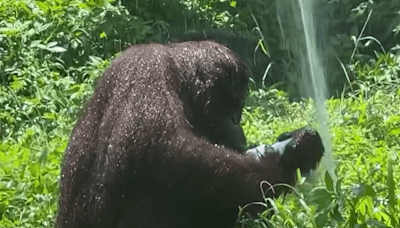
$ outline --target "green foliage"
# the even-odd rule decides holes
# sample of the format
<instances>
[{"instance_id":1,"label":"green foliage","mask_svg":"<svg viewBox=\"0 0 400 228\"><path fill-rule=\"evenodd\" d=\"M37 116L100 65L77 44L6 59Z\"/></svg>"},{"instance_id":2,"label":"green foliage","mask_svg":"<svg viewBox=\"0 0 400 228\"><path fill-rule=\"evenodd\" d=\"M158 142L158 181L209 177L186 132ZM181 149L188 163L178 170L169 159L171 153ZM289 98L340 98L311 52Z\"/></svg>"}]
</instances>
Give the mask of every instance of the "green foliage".
<instances>
[{"instance_id":1,"label":"green foliage","mask_svg":"<svg viewBox=\"0 0 400 228\"><path fill-rule=\"evenodd\" d=\"M348 89L354 97L361 94L367 99L373 94L379 91L387 93L391 93L397 89L400 82L400 52L396 53L376 53L376 59L371 60L367 63L362 63L361 61L357 61L351 65L351 71L357 78L348 84Z\"/></svg>"},{"instance_id":2,"label":"green foliage","mask_svg":"<svg viewBox=\"0 0 400 228\"><path fill-rule=\"evenodd\" d=\"M6 143L0 144L0 227L53 227L54 216L57 208L58 192L59 166L62 154L67 144L68 137L66 134L49 139L43 138L35 139L33 131L28 131L18 144ZM43 143L48 140L48 143Z\"/></svg>"},{"instance_id":3,"label":"green foliage","mask_svg":"<svg viewBox=\"0 0 400 228\"><path fill-rule=\"evenodd\" d=\"M333 153L338 163L336 174L339 178L335 184L328 173L318 173L316 182L301 182L297 187L294 193L283 200L272 201L275 213L268 222L276 227L389 227L399 227L400 209L400 189L396 187L400 180L400 158L398 154L400 147L400 112L398 108L400 104L400 98L396 92L384 93L379 90L368 99L364 99L361 95L357 98L333 99L327 101L330 123L329 127L332 134ZM276 98L265 96L265 101L261 100L259 105L245 113L243 120L244 129L250 144L265 143L272 143L271 139L276 138L280 133L309 124L314 124L314 117L313 102L309 100L294 103L284 102L284 97L275 93ZM267 221L266 213L255 221L246 219L240 220L248 227L263 227L261 221ZM269 106L263 107L264 102L268 104L280 100L276 108Z\"/></svg>"},{"instance_id":4,"label":"green foliage","mask_svg":"<svg viewBox=\"0 0 400 228\"><path fill-rule=\"evenodd\" d=\"M62 154L68 142L68 137L82 105L93 92L93 86L95 81L107 67L112 57L128 45L150 39L158 26L131 15L120 5L97 4L93 1L40 1L0 0L0 173L0 227L52 227L57 206L59 170Z\"/></svg>"},{"instance_id":5,"label":"green foliage","mask_svg":"<svg viewBox=\"0 0 400 228\"><path fill-rule=\"evenodd\" d=\"M271 143L281 132L315 123L316 115L312 100L304 99L297 102L288 102L291 91L283 93L278 85L267 87L276 82L282 82L296 72L296 64L283 39L277 15L284 19L284 13L278 10L275 0L228 1L224 0L142 1L122 1L123 5L109 0L41 0L0 0L0 227L53 227L54 216L57 208L59 168L63 152L68 142L70 132L81 108L93 92L96 79L103 73L115 56L128 45L152 41L163 42L171 31L213 27L232 31L243 36L256 35L260 40L254 49L268 57L265 71L254 79L242 122L249 144ZM329 42L327 54L336 64L328 64L329 80L342 80L347 83L341 97L327 101L334 154L338 164L336 174L339 178L337 183L324 173L318 173L313 181L301 181L291 196L277 200L267 199L273 206L275 213L269 222L278 227L400 227L399 157L400 143L400 90L399 83L400 59L398 38L400 2L396 0L368 1L360 0L326 1L323 8L328 18L326 35ZM241 220L245 227L264 227L262 222L266 220L267 211L258 218Z\"/></svg>"},{"instance_id":6,"label":"green foliage","mask_svg":"<svg viewBox=\"0 0 400 228\"><path fill-rule=\"evenodd\" d=\"M8 1L2 0L0 10L0 73L1 77L0 94L0 115L2 139L16 139L23 136L29 128L39 134L37 125L48 134L58 127L70 127L81 104L92 92L93 81L108 66L108 59L131 43L143 42L143 39L151 37L152 30L151 26L139 18L132 16L120 5L115 6L99 7L92 2L74 1Z\"/></svg>"},{"instance_id":7,"label":"green foliage","mask_svg":"<svg viewBox=\"0 0 400 228\"><path fill-rule=\"evenodd\" d=\"M298 96L299 71L297 61L294 57L294 51L287 48L296 41L289 39L287 32L293 25L293 14L279 4L286 1L266 0L248 0L244 1L220 0L164 0L138 1L122 0L122 2L132 14L159 25L155 35L157 41L163 41L167 36L189 31L208 31L215 28L226 31L233 32L237 37L255 38L259 40L259 46L251 47L244 46L243 48L255 51L254 55L248 56L240 56L248 62L256 62L259 68L263 68L263 72L252 75L255 88L260 88L262 84L271 85L282 82L278 88L288 91L290 96ZM329 76L327 79L331 94L335 96L341 93L343 86L346 82L340 63L348 70L349 80L353 81L356 76L351 70L352 64L356 61L367 62L375 58L374 51L390 50L398 44L397 36L400 26L400 2L396 0L383 0L379 1L363 0L346 0L344 1L320 1L317 11L316 20L319 39L323 41L318 43L319 48L324 51L321 54ZM227 42L229 46L242 46L233 40ZM292 39L298 38L297 32ZM292 4L290 0L287 0L288 4ZM258 54L264 53L267 57Z\"/></svg>"}]
</instances>

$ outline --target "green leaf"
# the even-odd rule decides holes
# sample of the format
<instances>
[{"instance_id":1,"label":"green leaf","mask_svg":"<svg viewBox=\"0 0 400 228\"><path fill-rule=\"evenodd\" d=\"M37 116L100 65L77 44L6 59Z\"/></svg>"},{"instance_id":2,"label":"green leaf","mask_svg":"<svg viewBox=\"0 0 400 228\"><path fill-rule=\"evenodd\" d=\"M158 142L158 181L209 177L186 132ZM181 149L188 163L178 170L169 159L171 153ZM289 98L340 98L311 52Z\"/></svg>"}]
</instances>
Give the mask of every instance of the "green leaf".
<instances>
[{"instance_id":1,"label":"green leaf","mask_svg":"<svg viewBox=\"0 0 400 228\"><path fill-rule=\"evenodd\" d=\"M392 209L396 208L395 193L395 184L393 174L393 162L391 157L389 157L388 166L387 184L388 190L389 205L391 208Z\"/></svg>"},{"instance_id":2,"label":"green leaf","mask_svg":"<svg viewBox=\"0 0 400 228\"><path fill-rule=\"evenodd\" d=\"M315 218L315 222L318 228L319 227L324 227L327 222L328 222L328 218L327 213L322 213L316 216L318 217Z\"/></svg>"},{"instance_id":3,"label":"green leaf","mask_svg":"<svg viewBox=\"0 0 400 228\"><path fill-rule=\"evenodd\" d=\"M326 171L325 174L325 183L326 187L329 191L333 191L334 186L333 185L333 181L329 173L329 172Z\"/></svg>"},{"instance_id":4,"label":"green leaf","mask_svg":"<svg viewBox=\"0 0 400 228\"><path fill-rule=\"evenodd\" d=\"M100 34L100 38L106 38L107 36L108 35L104 32L101 32Z\"/></svg>"},{"instance_id":5,"label":"green leaf","mask_svg":"<svg viewBox=\"0 0 400 228\"><path fill-rule=\"evenodd\" d=\"M45 48L49 51L54 53L57 52L55 53L65 52L66 50L66 49L62 47L56 46L57 47Z\"/></svg>"},{"instance_id":6,"label":"green leaf","mask_svg":"<svg viewBox=\"0 0 400 228\"><path fill-rule=\"evenodd\" d=\"M40 26L37 31L39 33L44 31L53 25L53 22L51 22Z\"/></svg>"},{"instance_id":7,"label":"green leaf","mask_svg":"<svg viewBox=\"0 0 400 228\"><path fill-rule=\"evenodd\" d=\"M339 210L339 206L340 205L336 204L333 210L332 217L335 221L340 222L344 221L344 219Z\"/></svg>"}]
</instances>

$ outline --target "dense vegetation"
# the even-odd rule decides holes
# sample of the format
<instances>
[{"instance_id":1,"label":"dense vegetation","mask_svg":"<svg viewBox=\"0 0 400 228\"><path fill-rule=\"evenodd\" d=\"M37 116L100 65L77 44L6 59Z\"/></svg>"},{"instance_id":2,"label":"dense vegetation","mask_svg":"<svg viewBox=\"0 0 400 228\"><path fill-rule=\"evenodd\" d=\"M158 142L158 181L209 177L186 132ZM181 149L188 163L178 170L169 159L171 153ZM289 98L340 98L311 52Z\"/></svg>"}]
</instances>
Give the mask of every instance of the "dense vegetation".
<instances>
[{"instance_id":1,"label":"dense vegetation","mask_svg":"<svg viewBox=\"0 0 400 228\"><path fill-rule=\"evenodd\" d=\"M279 25L286 22L273 0L228 1L224 0L186 0L182 1L162 0L125 1L119 2L71 0L0 0L0 227L52 227L57 205L60 160L68 141L69 134L85 101L91 96L96 80L116 55L128 45L152 41L164 42L188 31L213 31L217 28L225 33L216 32L216 38L224 41L238 51L253 69L253 82L243 120L243 125L250 144L270 143L281 132L314 123L315 113L312 99L299 99L297 86L299 80L298 65L287 48ZM396 0L369 1L365 0L321 1L326 22L323 32L327 40L325 57L330 94L335 95L327 101L334 154L338 164L336 173L339 182L334 183L329 175L321 175L321 182L301 182L293 195L272 202L276 213L270 221L280 227L400 227L400 157L400 58L398 34L400 30L400 2ZM240 220L248 227L265 227L259 222L266 219L262 216L251 220ZM254 55L260 64L252 64Z\"/></svg>"}]
</instances>

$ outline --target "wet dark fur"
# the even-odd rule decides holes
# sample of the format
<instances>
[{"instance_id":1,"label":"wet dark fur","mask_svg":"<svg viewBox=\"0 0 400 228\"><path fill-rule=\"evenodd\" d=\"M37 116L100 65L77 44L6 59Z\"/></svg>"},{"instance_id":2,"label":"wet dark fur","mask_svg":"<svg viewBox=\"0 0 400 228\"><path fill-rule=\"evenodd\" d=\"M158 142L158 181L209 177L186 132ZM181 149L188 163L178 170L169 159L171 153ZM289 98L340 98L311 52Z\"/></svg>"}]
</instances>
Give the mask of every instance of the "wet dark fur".
<instances>
[{"instance_id":1,"label":"wet dark fur","mask_svg":"<svg viewBox=\"0 0 400 228\"><path fill-rule=\"evenodd\" d=\"M101 79L92 99L75 127L62 164L61 192L57 224L58 228L121 228L125 227L140 228L232 228L237 218L238 206L257 201L263 201L259 183L265 179L271 184L284 183L293 184L295 170L303 164L300 162L287 164L281 161L277 153L268 154L260 162L244 154L234 146L235 142L226 142L222 145L214 145L212 121L214 117L230 110L241 110L248 85L245 66L237 56L224 46L210 41L180 43L167 45L155 44L144 44L131 47L116 59ZM313 166L318 162L322 155L319 150L307 161ZM282 192L283 188L275 188L275 197ZM248 210L254 214L256 210ZM268 191L270 197L273 191Z\"/></svg>"}]
</instances>

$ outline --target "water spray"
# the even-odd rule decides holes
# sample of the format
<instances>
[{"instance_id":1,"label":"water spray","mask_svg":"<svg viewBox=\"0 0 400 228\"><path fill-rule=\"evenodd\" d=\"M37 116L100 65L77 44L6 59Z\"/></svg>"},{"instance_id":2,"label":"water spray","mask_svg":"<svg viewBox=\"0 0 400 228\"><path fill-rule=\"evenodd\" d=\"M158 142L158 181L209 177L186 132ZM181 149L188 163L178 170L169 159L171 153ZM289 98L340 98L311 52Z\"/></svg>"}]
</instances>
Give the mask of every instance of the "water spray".
<instances>
[{"instance_id":1,"label":"water spray","mask_svg":"<svg viewBox=\"0 0 400 228\"><path fill-rule=\"evenodd\" d=\"M297 2L290 0L277 0L278 20L283 38L291 41L287 43L289 48L294 52L296 60L300 63L301 75L300 90L304 96L312 97L314 101L318 119L318 130L322 139L325 149L325 153L322 159L320 169L325 169L336 183L337 178L335 172L335 165L333 159L331 139L331 135L329 129L329 120L325 101L328 97L328 89L326 85L326 80L324 68L320 60L317 43L324 47L324 35L320 33L316 33L316 19L320 23L324 23L324 16L316 13L321 11L320 6L321 0L297 0ZM285 27L285 20L289 21Z\"/></svg>"}]
</instances>

